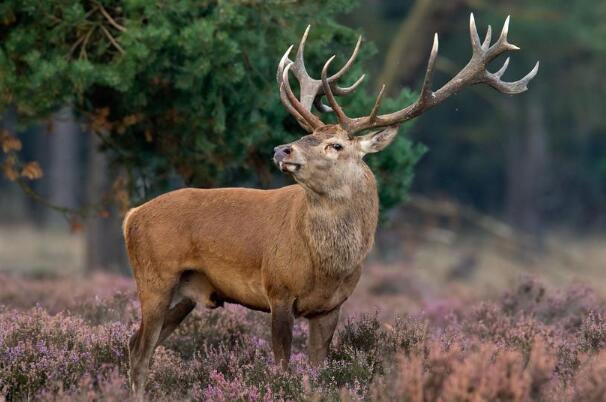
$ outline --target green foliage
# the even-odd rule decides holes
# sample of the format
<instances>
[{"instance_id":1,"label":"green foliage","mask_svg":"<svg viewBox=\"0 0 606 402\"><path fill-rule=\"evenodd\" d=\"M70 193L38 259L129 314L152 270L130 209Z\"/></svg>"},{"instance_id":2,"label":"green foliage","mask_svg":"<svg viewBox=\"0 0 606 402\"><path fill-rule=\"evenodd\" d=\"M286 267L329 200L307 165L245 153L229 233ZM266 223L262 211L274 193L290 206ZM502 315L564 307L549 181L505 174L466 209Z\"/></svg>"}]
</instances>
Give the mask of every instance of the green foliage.
<instances>
[{"instance_id":1,"label":"green foliage","mask_svg":"<svg viewBox=\"0 0 606 402\"><path fill-rule=\"evenodd\" d=\"M249 185L269 186L278 173L270 161L273 147L304 134L280 103L275 75L278 60L288 46L298 41L306 24L314 24L305 54L311 70L319 76L319 64L335 52L342 63L353 47L357 35L354 31L336 22L334 16L352 9L352 0L294 2L285 0L239 0L235 1L179 0L164 2L102 0L89 2L74 0L6 0L0 6L0 110L14 104L21 118L40 119L66 104L72 104L103 139L104 148L130 175L131 193L137 202L174 187L180 176L185 184L198 186ZM412 167L422 152L401 134L390 150L369 159L380 181L382 205L389 207L403 200L412 178ZM367 114L374 99L361 91L351 101L351 114ZM411 97L404 92L397 101L399 105ZM347 79L353 79L362 69L358 66ZM362 58L370 53L373 47L365 46ZM396 108L394 100L385 100L385 105Z\"/></svg>"}]
</instances>

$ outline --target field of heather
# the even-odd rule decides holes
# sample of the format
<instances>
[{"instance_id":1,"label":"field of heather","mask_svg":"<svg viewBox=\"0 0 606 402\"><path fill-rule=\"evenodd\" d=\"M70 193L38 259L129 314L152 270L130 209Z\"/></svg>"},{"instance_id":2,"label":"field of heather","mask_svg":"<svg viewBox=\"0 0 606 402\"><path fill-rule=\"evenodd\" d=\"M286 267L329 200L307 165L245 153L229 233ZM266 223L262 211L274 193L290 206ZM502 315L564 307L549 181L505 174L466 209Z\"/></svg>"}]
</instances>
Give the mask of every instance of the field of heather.
<instances>
[{"instance_id":1,"label":"field of heather","mask_svg":"<svg viewBox=\"0 0 606 402\"><path fill-rule=\"evenodd\" d=\"M586 286L574 284L561 291L526 277L510 289L483 301L469 299L464 303L443 303L425 308L403 307L404 315L393 314L389 320L377 305L378 314L355 313L368 308L367 298L359 295L349 300L328 361L318 369L310 368L305 360L306 326L299 320L295 327L294 352L290 370L286 372L273 365L269 341L269 323L267 315L232 306L211 311L197 309L155 354L147 391L150 400L242 401L323 400L490 401L603 401L606 390L606 300ZM0 274L0 400L90 401L128 401L126 344L137 323L138 309L132 280L103 274L35 277Z\"/></svg>"}]
</instances>

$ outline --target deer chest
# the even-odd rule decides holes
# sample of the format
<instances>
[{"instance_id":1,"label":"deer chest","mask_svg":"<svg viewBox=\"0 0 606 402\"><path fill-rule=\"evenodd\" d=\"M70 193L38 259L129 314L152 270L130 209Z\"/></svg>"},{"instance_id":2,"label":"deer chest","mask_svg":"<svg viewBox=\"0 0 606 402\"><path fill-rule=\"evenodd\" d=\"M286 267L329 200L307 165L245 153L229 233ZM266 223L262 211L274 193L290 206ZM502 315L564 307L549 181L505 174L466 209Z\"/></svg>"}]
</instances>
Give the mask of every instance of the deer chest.
<instances>
[{"instance_id":1,"label":"deer chest","mask_svg":"<svg viewBox=\"0 0 606 402\"><path fill-rule=\"evenodd\" d=\"M347 273L337 276L327 275L323 273L318 273L315 279L305 291L297 297L295 304L295 315L307 317L326 313L338 307L351 295L357 284L361 273L361 266L359 265L352 269Z\"/></svg>"}]
</instances>

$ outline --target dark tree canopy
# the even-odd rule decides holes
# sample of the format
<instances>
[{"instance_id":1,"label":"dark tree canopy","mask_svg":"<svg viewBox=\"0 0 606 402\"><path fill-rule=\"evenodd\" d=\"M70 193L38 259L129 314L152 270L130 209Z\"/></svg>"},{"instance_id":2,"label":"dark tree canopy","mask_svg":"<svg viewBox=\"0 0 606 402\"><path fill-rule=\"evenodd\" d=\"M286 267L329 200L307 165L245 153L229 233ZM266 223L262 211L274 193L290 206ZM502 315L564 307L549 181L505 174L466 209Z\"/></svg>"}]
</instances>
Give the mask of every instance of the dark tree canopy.
<instances>
[{"instance_id":1,"label":"dark tree canopy","mask_svg":"<svg viewBox=\"0 0 606 402\"><path fill-rule=\"evenodd\" d=\"M355 42L357 33L335 21L335 16L352 8L351 0L297 2L281 0L196 1L192 0L150 1L6 0L0 6L0 110L14 105L22 122L45 118L62 106L71 105L82 117L90 129L102 138L104 150L110 153L116 165L128 171L132 202L136 203L180 184L199 186L251 185L270 186L278 172L273 168L270 157L274 146L304 134L280 104L275 76L278 61L286 48L297 41L307 24L313 25L305 56L315 76L319 76L321 63L334 53L338 55L337 63L346 60ZM380 184L383 207L392 206L405 198L412 176L412 167L424 151L401 134L388 151L369 158ZM346 105L353 115L368 113L374 97L361 90ZM384 110L397 109L412 99L411 94L403 91L399 97L384 101ZM358 65L344 81L355 79L363 67ZM373 52L372 46L365 44L361 59Z\"/></svg>"}]
</instances>

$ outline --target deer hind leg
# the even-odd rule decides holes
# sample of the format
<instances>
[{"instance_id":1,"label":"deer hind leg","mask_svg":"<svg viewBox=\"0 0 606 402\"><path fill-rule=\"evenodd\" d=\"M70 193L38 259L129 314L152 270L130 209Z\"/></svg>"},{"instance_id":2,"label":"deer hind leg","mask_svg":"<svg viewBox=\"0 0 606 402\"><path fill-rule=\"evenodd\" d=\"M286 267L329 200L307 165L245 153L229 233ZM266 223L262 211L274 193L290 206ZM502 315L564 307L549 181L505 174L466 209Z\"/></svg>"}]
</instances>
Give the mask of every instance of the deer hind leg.
<instances>
[{"instance_id":1,"label":"deer hind leg","mask_svg":"<svg viewBox=\"0 0 606 402\"><path fill-rule=\"evenodd\" d=\"M309 357L310 363L314 366L320 365L327 357L330 344L332 340L334 332L338 322L340 307L337 307L331 311L320 316L309 318L309 337L308 341Z\"/></svg>"},{"instance_id":2,"label":"deer hind leg","mask_svg":"<svg viewBox=\"0 0 606 402\"><path fill-rule=\"evenodd\" d=\"M143 400L145 384L152 355L157 344L167 315L173 291L177 281L163 281L157 280L153 282L153 288L148 288L144 283L138 283L138 288L141 307L141 321L139 329L131 338L129 342L129 380L131 388L138 400Z\"/></svg>"},{"instance_id":3,"label":"deer hind leg","mask_svg":"<svg viewBox=\"0 0 606 402\"><path fill-rule=\"evenodd\" d=\"M174 331L187 316L195 307L196 303L189 298L185 298L169 309L165 316L161 331L157 342L157 346L163 343Z\"/></svg>"},{"instance_id":4,"label":"deer hind leg","mask_svg":"<svg viewBox=\"0 0 606 402\"><path fill-rule=\"evenodd\" d=\"M181 275L179 283L175 290L173 297L173 305L167 312L158 341L158 345L162 343L180 324L195 307L198 303L208 308L216 308L223 305L222 301L217 298L214 288L204 273L191 270L186 270Z\"/></svg>"}]
</instances>

